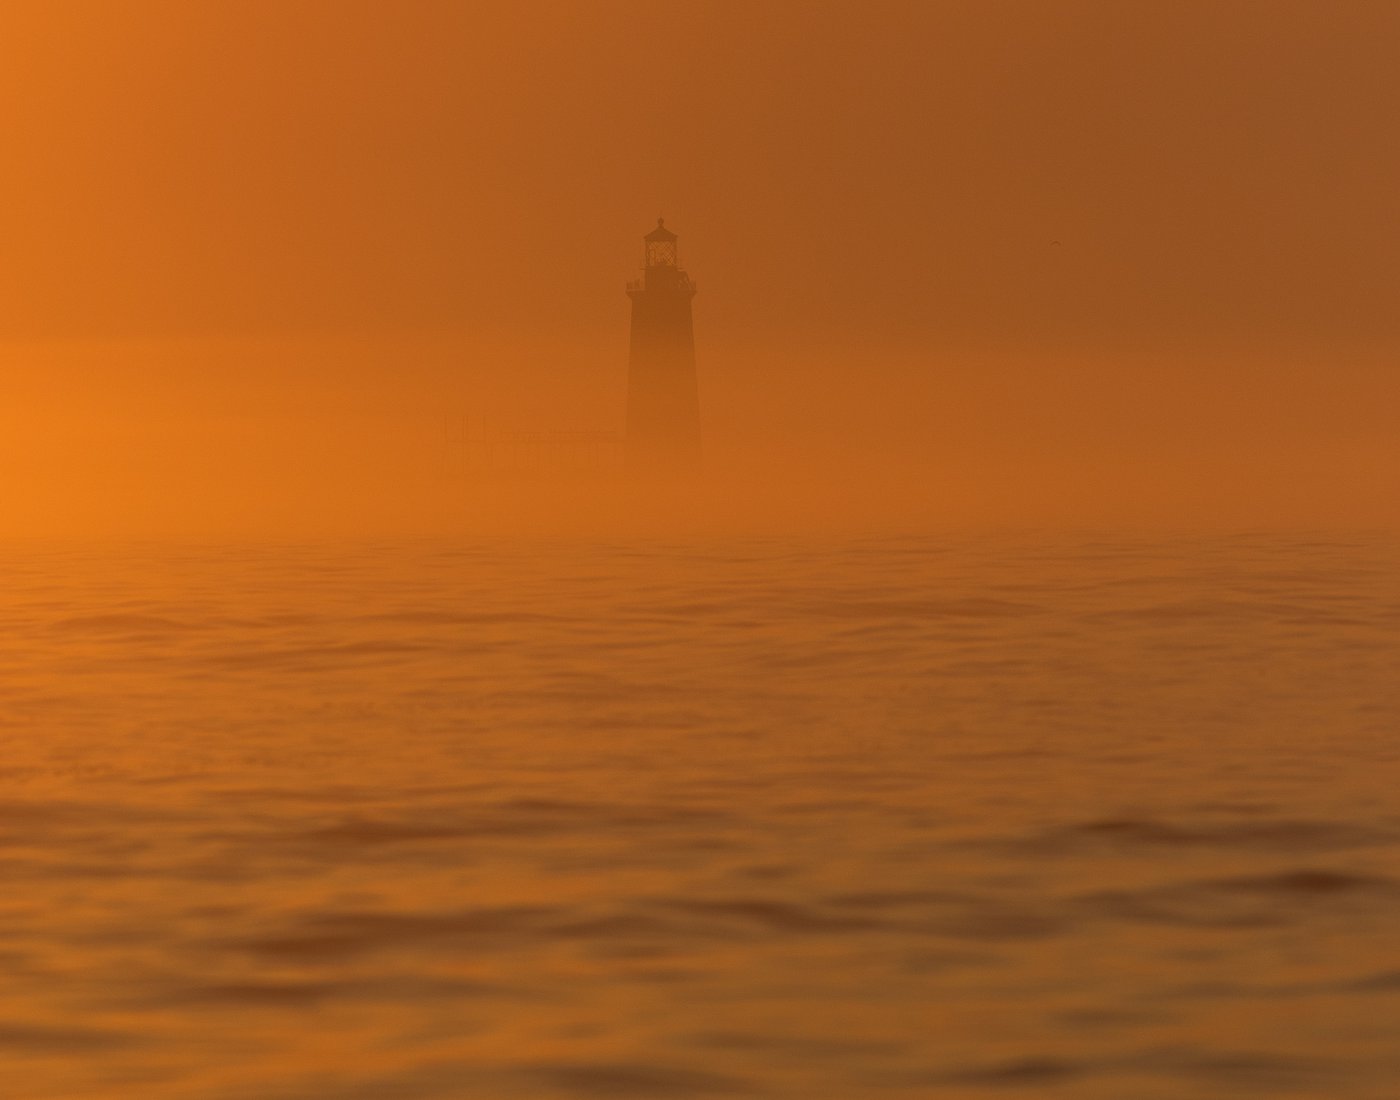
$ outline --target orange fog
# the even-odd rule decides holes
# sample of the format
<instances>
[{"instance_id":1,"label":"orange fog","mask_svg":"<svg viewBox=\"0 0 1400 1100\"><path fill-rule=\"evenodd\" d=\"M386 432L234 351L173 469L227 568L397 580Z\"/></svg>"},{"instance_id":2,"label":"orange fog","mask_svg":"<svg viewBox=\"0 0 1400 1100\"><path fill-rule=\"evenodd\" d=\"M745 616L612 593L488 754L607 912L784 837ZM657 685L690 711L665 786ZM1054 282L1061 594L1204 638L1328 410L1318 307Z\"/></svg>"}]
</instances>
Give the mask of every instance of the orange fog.
<instances>
[{"instance_id":1,"label":"orange fog","mask_svg":"<svg viewBox=\"0 0 1400 1100\"><path fill-rule=\"evenodd\" d=\"M713 527L997 525L1387 525L1397 520L1396 219L1394 5L1358 2L1319 21L1317 5L877 4L872 6L533 4L503 10L426 0L392 11L376 3L20 3L9 7L0 107L12 167L0 179L0 329L10 387L0 420L5 535L442 531L661 522ZM681 509L604 482L519 482L473 470L462 451L492 433L621 430L629 279L656 213L680 231L683 261L701 287L695 306L707 473Z\"/></svg>"}]
</instances>

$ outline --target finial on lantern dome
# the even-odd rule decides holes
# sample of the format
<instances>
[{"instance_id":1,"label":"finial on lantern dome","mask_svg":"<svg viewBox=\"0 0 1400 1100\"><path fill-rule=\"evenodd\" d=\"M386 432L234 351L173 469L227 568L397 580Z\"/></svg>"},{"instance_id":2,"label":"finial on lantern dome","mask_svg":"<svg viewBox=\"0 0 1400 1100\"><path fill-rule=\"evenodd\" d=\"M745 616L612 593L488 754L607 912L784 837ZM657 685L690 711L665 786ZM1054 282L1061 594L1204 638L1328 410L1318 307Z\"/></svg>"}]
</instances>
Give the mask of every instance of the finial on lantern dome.
<instances>
[{"instance_id":1,"label":"finial on lantern dome","mask_svg":"<svg viewBox=\"0 0 1400 1100\"><path fill-rule=\"evenodd\" d=\"M664 223L664 218L658 218L656 228L646 235L645 239L650 242L662 241L673 242L677 240L677 235L666 227Z\"/></svg>"}]
</instances>

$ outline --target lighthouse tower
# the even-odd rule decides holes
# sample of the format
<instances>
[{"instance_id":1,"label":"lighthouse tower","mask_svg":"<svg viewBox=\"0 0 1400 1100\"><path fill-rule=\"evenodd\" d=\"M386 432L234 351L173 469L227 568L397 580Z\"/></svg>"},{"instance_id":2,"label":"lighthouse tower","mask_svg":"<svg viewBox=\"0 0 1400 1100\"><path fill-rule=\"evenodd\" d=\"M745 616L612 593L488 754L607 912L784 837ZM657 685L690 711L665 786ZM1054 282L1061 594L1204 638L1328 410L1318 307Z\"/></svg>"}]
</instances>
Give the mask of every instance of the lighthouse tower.
<instances>
[{"instance_id":1,"label":"lighthouse tower","mask_svg":"<svg viewBox=\"0 0 1400 1100\"><path fill-rule=\"evenodd\" d=\"M645 236L644 278L628 283L627 293L632 302L626 436L628 470L637 474L673 475L696 471L700 456L700 425L691 302L697 287L678 264L677 235L665 227L663 219L658 219L657 227Z\"/></svg>"}]
</instances>

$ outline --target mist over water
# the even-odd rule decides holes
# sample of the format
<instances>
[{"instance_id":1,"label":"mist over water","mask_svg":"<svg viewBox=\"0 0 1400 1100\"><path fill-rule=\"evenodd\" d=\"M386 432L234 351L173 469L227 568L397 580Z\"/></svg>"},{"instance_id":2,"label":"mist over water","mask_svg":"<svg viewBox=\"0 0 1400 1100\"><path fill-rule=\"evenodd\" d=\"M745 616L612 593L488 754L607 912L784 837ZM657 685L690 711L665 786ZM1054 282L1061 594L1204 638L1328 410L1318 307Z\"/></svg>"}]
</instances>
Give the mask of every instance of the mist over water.
<instances>
[{"instance_id":1,"label":"mist over water","mask_svg":"<svg viewBox=\"0 0 1400 1100\"><path fill-rule=\"evenodd\" d=\"M1400 713L1400 542L1332 533L1178 538L741 536L9 545L4 551L0 808L0 1049L8 1095L26 1100L674 1097L870 1098L1044 1096L1099 1099L1254 1096L1389 1097L1400 1070L1400 825L1394 728Z\"/></svg>"},{"instance_id":2,"label":"mist over water","mask_svg":"<svg viewBox=\"0 0 1400 1100\"><path fill-rule=\"evenodd\" d=\"M1395 1100L1400 1079L1400 371L1398 5L1392 0L1163 0L546 2L135 0L104 4L6 0L0 50L0 364L0 1100L530 1100L766 1097L772 1100L1234 1100Z\"/></svg>"},{"instance_id":3,"label":"mist over water","mask_svg":"<svg viewBox=\"0 0 1400 1100\"><path fill-rule=\"evenodd\" d=\"M0 538L75 535L271 538L536 532L629 535L903 531L972 527L1126 530L1366 529L1400 525L1400 454L1393 427L1400 400L1400 377L1381 351L1170 352L1073 353L1065 349L931 345L923 349L724 342L711 335L704 296L697 297L703 466L684 486L649 479L643 469L621 476L627 369L627 299L612 285L613 324L598 336L561 342L513 337L209 340L11 344L12 401L0 409L0 458L11 468Z\"/></svg>"}]
</instances>

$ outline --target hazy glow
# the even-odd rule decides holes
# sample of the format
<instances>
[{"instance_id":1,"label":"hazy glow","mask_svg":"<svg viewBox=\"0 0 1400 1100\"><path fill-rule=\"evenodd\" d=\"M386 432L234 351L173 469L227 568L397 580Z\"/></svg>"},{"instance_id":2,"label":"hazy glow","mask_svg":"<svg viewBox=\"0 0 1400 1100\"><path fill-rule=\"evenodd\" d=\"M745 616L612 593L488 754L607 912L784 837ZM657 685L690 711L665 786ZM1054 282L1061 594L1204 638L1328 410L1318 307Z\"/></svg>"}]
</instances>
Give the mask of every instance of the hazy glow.
<instances>
[{"instance_id":1,"label":"hazy glow","mask_svg":"<svg viewBox=\"0 0 1400 1100\"><path fill-rule=\"evenodd\" d=\"M0 108L11 168L0 180L0 319L11 389L2 418L7 530L455 527L523 511L551 514L579 493L475 489L454 479L443 421L493 430L620 428L628 305L621 288L640 262L640 235L664 212L700 289L695 317L714 506L720 514L899 521L1393 522L1397 508L1397 285L1396 6L1390 3L1006 4L577 4L181 3L16 3L7 6Z\"/></svg>"},{"instance_id":2,"label":"hazy glow","mask_svg":"<svg viewBox=\"0 0 1400 1100\"><path fill-rule=\"evenodd\" d=\"M1400 554L1400 522L1400 1L1364 0L4 0L0 29L0 529L4 782L0 787L0 1095L69 1100L208 1100L753 1096L780 1098L1396 1096L1394 1007ZM625 290L662 215L697 296L663 250L632 305ZM619 469L632 354L632 465Z\"/></svg>"}]
</instances>

